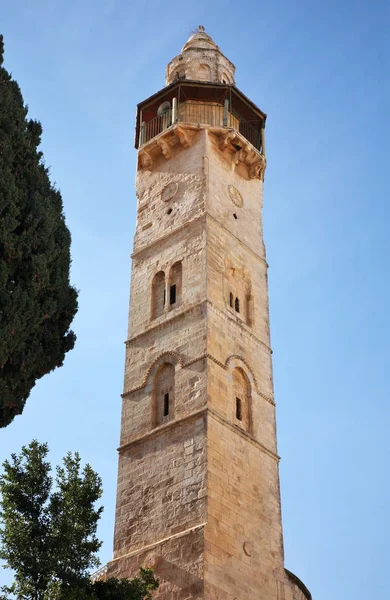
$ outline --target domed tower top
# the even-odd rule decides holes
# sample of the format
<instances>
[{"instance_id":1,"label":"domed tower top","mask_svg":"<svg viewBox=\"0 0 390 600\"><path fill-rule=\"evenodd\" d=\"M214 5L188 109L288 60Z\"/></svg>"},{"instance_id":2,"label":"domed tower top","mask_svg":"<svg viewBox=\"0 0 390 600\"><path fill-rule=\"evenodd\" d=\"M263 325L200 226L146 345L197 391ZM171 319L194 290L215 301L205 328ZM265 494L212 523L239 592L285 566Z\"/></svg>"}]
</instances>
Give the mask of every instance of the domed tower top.
<instances>
[{"instance_id":1,"label":"domed tower top","mask_svg":"<svg viewBox=\"0 0 390 600\"><path fill-rule=\"evenodd\" d=\"M195 81L207 81L215 83L231 84L235 84L234 73L235 75L235 67L222 53L211 37L205 32L204 27L200 25L198 31L192 35L183 47L181 53L171 60L166 69L166 86L177 80L185 79Z\"/></svg>"},{"instance_id":2,"label":"domed tower top","mask_svg":"<svg viewBox=\"0 0 390 600\"><path fill-rule=\"evenodd\" d=\"M191 35L189 39L183 47L181 52L183 52L189 48L204 48L218 50L218 47L209 35L205 32L204 27L200 25L197 32Z\"/></svg>"}]
</instances>

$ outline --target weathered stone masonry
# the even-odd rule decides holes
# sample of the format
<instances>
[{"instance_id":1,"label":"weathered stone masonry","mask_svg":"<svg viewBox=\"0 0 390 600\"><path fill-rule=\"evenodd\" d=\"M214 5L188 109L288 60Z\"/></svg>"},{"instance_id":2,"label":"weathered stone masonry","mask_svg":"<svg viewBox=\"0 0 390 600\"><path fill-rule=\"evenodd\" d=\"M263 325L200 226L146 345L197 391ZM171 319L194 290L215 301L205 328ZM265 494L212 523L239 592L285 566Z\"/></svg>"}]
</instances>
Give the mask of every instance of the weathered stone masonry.
<instances>
[{"instance_id":1,"label":"weathered stone masonry","mask_svg":"<svg viewBox=\"0 0 390 600\"><path fill-rule=\"evenodd\" d=\"M162 583L155 599L294 600L311 599L310 593L296 577L284 569L283 546L268 309L267 267L262 229L263 178L266 165L264 131L266 116L234 86L234 67L201 27L167 68L167 86L138 106L137 128L138 166L136 188L138 201L131 283L131 296L124 383L113 560L108 565L108 574L132 577L141 565L153 566Z\"/></svg>"}]
</instances>

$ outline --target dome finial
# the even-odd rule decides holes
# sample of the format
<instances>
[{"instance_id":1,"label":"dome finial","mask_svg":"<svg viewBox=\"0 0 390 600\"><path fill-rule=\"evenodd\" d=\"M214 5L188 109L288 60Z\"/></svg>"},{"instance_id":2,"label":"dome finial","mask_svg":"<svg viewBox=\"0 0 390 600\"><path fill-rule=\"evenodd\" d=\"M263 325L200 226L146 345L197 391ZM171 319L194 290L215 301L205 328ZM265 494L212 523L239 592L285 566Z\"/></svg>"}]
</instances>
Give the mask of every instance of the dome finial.
<instances>
[{"instance_id":1,"label":"dome finial","mask_svg":"<svg viewBox=\"0 0 390 600\"><path fill-rule=\"evenodd\" d=\"M203 25L199 25L198 30L199 28L199 32L204 32L205 30L204 26Z\"/></svg>"}]
</instances>

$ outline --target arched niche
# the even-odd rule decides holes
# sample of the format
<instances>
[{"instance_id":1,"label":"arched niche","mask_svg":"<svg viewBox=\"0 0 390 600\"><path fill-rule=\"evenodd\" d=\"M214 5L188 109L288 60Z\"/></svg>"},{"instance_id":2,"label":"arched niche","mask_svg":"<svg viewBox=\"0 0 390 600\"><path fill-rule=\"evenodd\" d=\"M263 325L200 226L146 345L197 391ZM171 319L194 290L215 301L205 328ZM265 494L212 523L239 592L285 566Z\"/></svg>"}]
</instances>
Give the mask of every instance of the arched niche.
<instances>
[{"instance_id":1,"label":"arched niche","mask_svg":"<svg viewBox=\"0 0 390 600\"><path fill-rule=\"evenodd\" d=\"M229 259L226 263L226 267L224 281L224 293L229 310L251 327L254 325L254 300L252 292L252 285L250 275L248 271L245 267L233 264Z\"/></svg>"},{"instance_id":2,"label":"arched niche","mask_svg":"<svg viewBox=\"0 0 390 600\"><path fill-rule=\"evenodd\" d=\"M164 271L159 271L154 275L152 283L151 298L151 318L154 319L158 317L163 314L166 301L165 279L165 275Z\"/></svg>"},{"instance_id":3,"label":"arched niche","mask_svg":"<svg viewBox=\"0 0 390 600\"><path fill-rule=\"evenodd\" d=\"M244 430L250 432L252 428L252 419L251 400L252 402L251 385L249 379L245 371L242 367L237 366L233 368L232 375L233 423Z\"/></svg>"},{"instance_id":4,"label":"arched niche","mask_svg":"<svg viewBox=\"0 0 390 600\"><path fill-rule=\"evenodd\" d=\"M201 81L211 81L211 69L209 65L205 64L199 64L196 69L195 74L195 79Z\"/></svg>"},{"instance_id":5,"label":"arched niche","mask_svg":"<svg viewBox=\"0 0 390 600\"><path fill-rule=\"evenodd\" d=\"M164 362L157 367L157 368L153 378L152 407L152 423L154 427L161 425L173 419L175 406L175 365L169 362Z\"/></svg>"}]
</instances>

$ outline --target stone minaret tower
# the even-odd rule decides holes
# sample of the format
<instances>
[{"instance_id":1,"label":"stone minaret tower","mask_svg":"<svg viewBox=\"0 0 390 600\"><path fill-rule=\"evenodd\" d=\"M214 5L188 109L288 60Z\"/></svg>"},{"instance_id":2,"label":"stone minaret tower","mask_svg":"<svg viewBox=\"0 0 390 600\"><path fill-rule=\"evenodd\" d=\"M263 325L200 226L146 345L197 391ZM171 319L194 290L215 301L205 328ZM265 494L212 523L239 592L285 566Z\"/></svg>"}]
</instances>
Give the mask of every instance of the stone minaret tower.
<instances>
[{"instance_id":1,"label":"stone minaret tower","mask_svg":"<svg viewBox=\"0 0 390 600\"><path fill-rule=\"evenodd\" d=\"M130 313L126 355L119 460L114 556L107 569L110 575L134 577L140 565L153 566L162 583L155 599L178 600L306 600L312 597L300 580L284 569L283 548L268 306L267 267L262 229L263 178L266 165L264 134L266 115L235 86L235 68L201 26L167 67L165 87L138 105L136 135L138 162L136 185L138 204L132 268Z\"/></svg>"}]
</instances>

